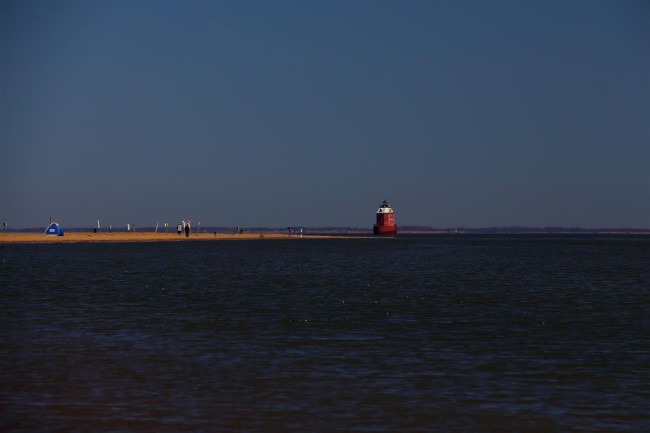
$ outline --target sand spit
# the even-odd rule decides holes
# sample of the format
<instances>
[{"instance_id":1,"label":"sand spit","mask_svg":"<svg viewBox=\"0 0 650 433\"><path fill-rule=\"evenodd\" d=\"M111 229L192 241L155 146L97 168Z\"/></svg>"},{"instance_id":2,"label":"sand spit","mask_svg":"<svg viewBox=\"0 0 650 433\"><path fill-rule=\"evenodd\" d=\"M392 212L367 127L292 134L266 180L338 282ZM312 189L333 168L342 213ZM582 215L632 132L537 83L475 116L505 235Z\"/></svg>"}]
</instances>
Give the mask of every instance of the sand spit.
<instances>
[{"instance_id":1,"label":"sand spit","mask_svg":"<svg viewBox=\"0 0 650 433\"><path fill-rule=\"evenodd\" d=\"M187 237L183 234L179 236L175 233L133 232L101 232L97 233L89 232L66 232L64 236L46 236L41 233L0 233L0 243L62 243L85 242L139 242L176 241L180 242L230 240L275 239L301 239L300 235L292 235L276 233L252 233L234 234L194 233ZM303 235L302 238L352 238L352 236L322 235Z\"/></svg>"}]
</instances>

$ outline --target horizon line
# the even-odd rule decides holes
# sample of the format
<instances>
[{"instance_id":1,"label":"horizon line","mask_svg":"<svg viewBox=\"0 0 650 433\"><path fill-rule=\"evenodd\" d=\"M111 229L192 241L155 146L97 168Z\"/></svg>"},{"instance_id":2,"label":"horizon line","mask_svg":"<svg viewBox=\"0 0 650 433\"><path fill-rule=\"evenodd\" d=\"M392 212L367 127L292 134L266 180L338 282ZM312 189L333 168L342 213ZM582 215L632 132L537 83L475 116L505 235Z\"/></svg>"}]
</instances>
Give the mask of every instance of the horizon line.
<instances>
[{"instance_id":1,"label":"horizon line","mask_svg":"<svg viewBox=\"0 0 650 433\"><path fill-rule=\"evenodd\" d=\"M399 225L398 228L403 232L447 232L451 233L458 232L536 232L650 232L650 228L644 228L620 226L606 227L558 226L526 226L518 225L496 226L456 226L438 227L422 225ZM318 230L333 231L372 231L372 227L346 226L303 226L295 225L283 227L261 226L234 226L196 225L192 231L201 229L208 230L233 230L237 228L248 230L286 231L290 228L314 231ZM3 227L1 232L40 231L45 229L47 225L43 227L23 227L19 228ZM67 231L92 231L97 227L83 226L71 226L66 228ZM108 231L109 227L115 232L128 231L125 226L107 227L100 227L97 231ZM141 226L137 231L156 231L156 225ZM162 232L169 229L176 230L176 226L158 226L157 231Z\"/></svg>"}]
</instances>

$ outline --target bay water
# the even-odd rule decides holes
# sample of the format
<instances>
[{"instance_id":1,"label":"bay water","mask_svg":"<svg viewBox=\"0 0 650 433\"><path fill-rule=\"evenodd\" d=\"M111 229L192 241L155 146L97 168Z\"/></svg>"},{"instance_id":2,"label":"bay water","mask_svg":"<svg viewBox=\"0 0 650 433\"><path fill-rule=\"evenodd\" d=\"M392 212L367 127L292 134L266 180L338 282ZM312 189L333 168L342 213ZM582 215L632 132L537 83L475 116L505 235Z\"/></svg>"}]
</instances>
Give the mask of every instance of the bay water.
<instances>
[{"instance_id":1,"label":"bay water","mask_svg":"<svg viewBox=\"0 0 650 433\"><path fill-rule=\"evenodd\" d=\"M650 237L644 236L566 235L400 235L394 238L351 238L130 243L0 244L0 431L11 432L637 432L650 431Z\"/></svg>"}]
</instances>

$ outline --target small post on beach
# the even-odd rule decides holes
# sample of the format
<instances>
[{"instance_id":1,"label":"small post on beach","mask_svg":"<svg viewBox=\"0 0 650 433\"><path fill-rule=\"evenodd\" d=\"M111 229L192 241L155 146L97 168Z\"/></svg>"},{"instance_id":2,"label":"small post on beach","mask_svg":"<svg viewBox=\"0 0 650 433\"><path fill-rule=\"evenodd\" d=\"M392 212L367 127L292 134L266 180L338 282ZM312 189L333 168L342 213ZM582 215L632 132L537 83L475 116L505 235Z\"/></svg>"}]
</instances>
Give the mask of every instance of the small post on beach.
<instances>
[{"instance_id":1,"label":"small post on beach","mask_svg":"<svg viewBox=\"0 0 650 433\"><path fill-rule=\"evenodd\" d=\"M3 223L3 231L7 230L6 229L6 224L8 223L4 222Z\"/></svg>"}]
</instances>

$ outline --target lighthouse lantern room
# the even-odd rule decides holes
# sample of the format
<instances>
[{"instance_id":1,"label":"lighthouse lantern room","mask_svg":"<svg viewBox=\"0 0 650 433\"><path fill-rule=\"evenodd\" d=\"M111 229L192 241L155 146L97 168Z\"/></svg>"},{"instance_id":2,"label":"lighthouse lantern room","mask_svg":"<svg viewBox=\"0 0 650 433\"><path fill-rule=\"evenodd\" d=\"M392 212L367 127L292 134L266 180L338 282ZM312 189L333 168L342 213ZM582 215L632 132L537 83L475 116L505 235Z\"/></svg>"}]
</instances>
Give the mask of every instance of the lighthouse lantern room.
<instances>
[{"instance_id":1,"label":"lighthouse lantern room","mask_svg":"<svg viewBox=\"0 0 650 433\"><path fill-rule=\"evenodd\" d=\"M376 222L373 228L373 233L376 235L393 235L397 233L397 227L395 223L395 216L394 211L385 199L380 206L376 213Z\"/></svg>"}]
</instances>

